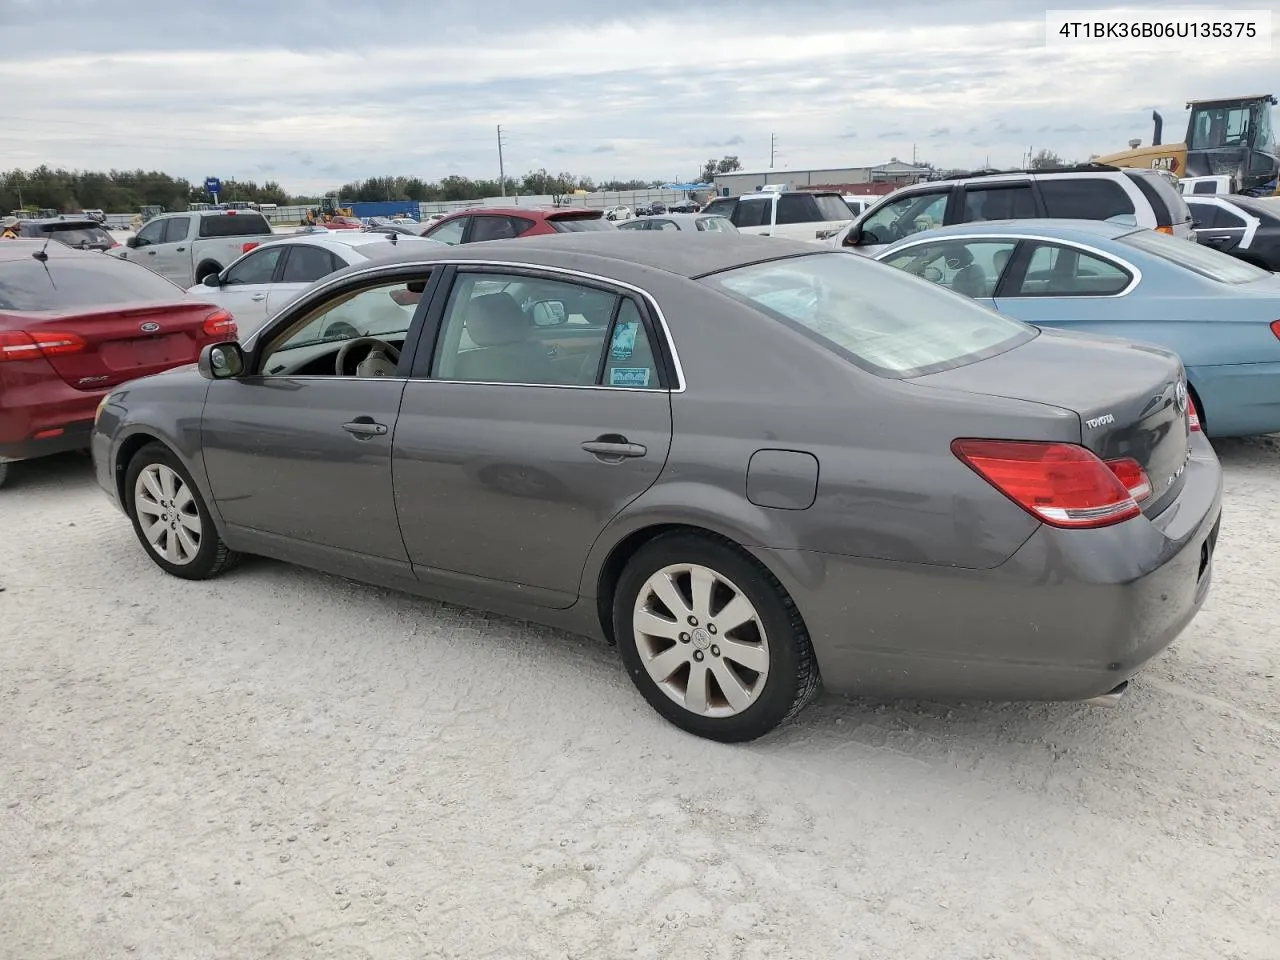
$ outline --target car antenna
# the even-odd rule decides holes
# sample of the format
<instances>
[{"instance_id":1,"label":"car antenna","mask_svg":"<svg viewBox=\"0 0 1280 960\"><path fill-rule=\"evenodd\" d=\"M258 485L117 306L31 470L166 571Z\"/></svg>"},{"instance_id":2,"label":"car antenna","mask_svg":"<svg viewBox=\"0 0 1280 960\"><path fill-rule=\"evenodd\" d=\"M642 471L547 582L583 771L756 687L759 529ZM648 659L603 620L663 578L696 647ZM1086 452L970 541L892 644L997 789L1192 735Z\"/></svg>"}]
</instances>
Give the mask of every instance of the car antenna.
<instances>
[{"instance_id":1,"label":"car antenna","mask_svg":"<svg viewBox=\"0 0 1280 960\"><path fill-rule=\"evenodd\" d=\"M33 258L43 263L46 263L48 259L47 248L52 236L52 231L46 233L46 239L42 248L38 251L32 254Z\"/></svg>"}]
</instances>

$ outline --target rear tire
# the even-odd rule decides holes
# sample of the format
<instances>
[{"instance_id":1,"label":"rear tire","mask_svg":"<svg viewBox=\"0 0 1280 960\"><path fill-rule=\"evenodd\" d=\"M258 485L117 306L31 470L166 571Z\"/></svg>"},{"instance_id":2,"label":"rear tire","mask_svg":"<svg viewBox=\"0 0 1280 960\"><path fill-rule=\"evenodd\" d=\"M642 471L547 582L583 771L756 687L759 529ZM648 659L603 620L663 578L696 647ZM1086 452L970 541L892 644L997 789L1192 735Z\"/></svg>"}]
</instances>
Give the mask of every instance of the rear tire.
<instances>
[{"instance_id":1,"label":"rear tire","mask_svg":"<svg viewBox=\"0 0 1280 960\"><path fill-rule=\"evenodd\" d=\"M195 275L195 284L201 284L208 276L220 273L222 269L219 265L215 264L205 263L198 268Z\"/></svg>"},{"instance_id":2,"label":"rear tire","mask_svg":"<svg viewBox=\"0 0 1280 960\"><path fill-rule=\"evenodd\" d=\"M146 553L165 572L184 579L201 580L216 576L234 565L241 558L221 539L198 489L180 460L163 444L156 442L141 448L129 463L124 492L135 532Z\"/></svg>"},{"instance_id":3,"label":"rear tire","mask_svg":"<svg viewBox=\"0 0 1280 960\"><path fill-rule=\"evenodd\" d=\"M723 743L754 740L800 712L814 697L821 681L809 637L796 606L778 581L767 570L728 541L698 533L679 532L661 535L640 548L624 568L615 591L613 609L614 633L628 675L651 706L668 721L690 733Z\"/></svg>"}]
</instances>

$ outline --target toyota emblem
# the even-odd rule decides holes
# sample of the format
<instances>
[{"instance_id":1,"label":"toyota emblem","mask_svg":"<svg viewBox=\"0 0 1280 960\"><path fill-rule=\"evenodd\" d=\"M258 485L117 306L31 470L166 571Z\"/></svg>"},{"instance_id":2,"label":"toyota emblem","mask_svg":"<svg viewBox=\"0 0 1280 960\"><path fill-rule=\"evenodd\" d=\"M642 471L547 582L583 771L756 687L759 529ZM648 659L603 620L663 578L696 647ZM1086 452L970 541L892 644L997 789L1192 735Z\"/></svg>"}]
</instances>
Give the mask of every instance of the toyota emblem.
<instances>
[{"instance_id":1,"label":"toyota emblem","mask_svg":"<svg viewBox=\"0 0 1280 960\"><path fill-rule=\"evenodd\" d=\"M141 324L140 329L142 333L154 333L160 330L160 324L158 323L149 321ZM1182 402L1183 407L1185 407L1185 398Z\"/></svg>"},{"instance_id":2,"label":"toyota emblem","mask_svg":"<svg viewBox=\"0 0 1280 960\"><path fill-rule=\"evenodd\" d=\"M1177 408L1180 412L1186 412L1188 407L1188 393L1185 385L1182 381L1178 381L1175 387L1175 401Z\"/></svg>"}]
</instances>

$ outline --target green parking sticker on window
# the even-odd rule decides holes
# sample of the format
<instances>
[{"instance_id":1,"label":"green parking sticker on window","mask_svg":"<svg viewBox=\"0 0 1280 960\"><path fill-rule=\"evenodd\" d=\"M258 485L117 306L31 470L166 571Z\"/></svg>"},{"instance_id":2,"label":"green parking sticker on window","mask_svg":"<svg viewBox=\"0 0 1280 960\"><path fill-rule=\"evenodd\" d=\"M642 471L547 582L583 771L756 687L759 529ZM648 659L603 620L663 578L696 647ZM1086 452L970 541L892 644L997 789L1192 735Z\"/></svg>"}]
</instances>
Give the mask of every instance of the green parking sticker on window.
<instances>
[{"instance_id":1,"label":"green parking sticker on window","mask_svg":"<svg viewBox=\"0 0 1280 960\"><path fill-rule=\"evenodd\" d=\"M650 369L646 367L636 368L624 368L620 367L611 369L609 380L611 386L642 387L648 386L650 377Z\"/></svg>"},{"instance_id":2,"label":"green parking sticker on window","mask_svg":"<svg viewBox=\"0 0 1280 960\"><path fill-rule=\"evenodd\" d=\"M638 328L638 322L622 322L616 326L610 349L610 361L623 361L631 358L634 352Z\"/></svg>"}]
</instances>

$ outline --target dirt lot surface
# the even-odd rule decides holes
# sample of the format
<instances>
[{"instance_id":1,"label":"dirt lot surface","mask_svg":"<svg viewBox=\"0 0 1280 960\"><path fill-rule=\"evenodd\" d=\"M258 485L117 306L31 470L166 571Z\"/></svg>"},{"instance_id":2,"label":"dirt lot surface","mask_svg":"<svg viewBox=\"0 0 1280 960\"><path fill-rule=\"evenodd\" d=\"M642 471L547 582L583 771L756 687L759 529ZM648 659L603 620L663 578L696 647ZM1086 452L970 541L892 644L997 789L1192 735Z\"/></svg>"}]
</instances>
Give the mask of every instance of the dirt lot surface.
<instances>
[{"instance_id":1,"label":"dirt lot surface","mask_svg":"<svg viewBox=\"0 0 1280 960\"><path fill-rule=\"evenodd\" d=\"M1080 705L873 703L825 697L791 725L747 747L703 743L664 724L629 686L611 649L522 623L430 603L266 561L251 561L220 580L198 585L167 577L151 564L77 456L22 465L0 493L0 950L4 960L151 958L333 958L764 958L1276 960L1280 940L1280 444L1263 441L1221 444L1228 489L1214 587L1203 613L1114 710Z\"/></svg>"}]
</instances>

